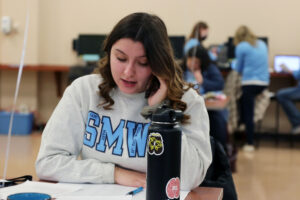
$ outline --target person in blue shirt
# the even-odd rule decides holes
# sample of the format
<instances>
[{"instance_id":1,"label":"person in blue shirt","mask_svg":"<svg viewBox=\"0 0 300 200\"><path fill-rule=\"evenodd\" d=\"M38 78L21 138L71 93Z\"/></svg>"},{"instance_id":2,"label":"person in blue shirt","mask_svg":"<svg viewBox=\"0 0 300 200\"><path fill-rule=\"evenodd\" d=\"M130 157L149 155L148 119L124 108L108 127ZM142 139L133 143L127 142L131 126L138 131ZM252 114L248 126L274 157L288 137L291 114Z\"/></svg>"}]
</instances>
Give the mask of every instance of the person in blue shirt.
<instances>
[{"instance_id":1,"label":"person in blue shirt","mask_svg":"<svg viewBox=\"0 0 300 200\"><path fill-rule=\"evenodd\" d=\"M184 55L187 55L188 51L192 48L197 46L201 44L201 42L205 40L206 39L208 35L208 30L209 28L206 22L201 21L197 23L196 23L193 28L186 43L185 42L184 51Z\"/></svg>"},{"instance_id":2,"label":"person in blue shirt","mask_svg":"<svg viewBox=\"0 0 300 200\"><path fill-rule=\"evenodd\" d=\"M246 128L247 144L242 148L246 151L250 152L254 151L254 111L255 97L263 92L263 90L267 88L269 84L269 79L270 77L268 67L268 50L266 44L262 41L257 39L257 38L247 26L240 26L237 30L235 34L234 41L235 46L236 44L235 53L236 61L234 69L241 74L242 80L241 84L242 84L241 110L241 116L242 120L245 124Z\"/></svg>"},{"instance_id":3,"label":"person in blue shirt","mask_svg":"<svg viewBox=\"0 0 300 200\"><path fill-rule=\"evenodd\" d=\"M194 84L194 89L196 89L200 94L204 94L208 92L215 91L219 91L223 90L224 86L224 80L219 70L215 64L211 61L207 51L203 46L199 45L189 50L185 59L184 72L184 79L186 82ZM208 110L209 117L210 121L210 135L223 144L223 145L226 150L227 136L227 123L224 114L223 110Z\"/></svg>"},{"instance_id":4,"label":"person in blue shirt","mask_svg":"<svg viewBox=\"0 0 300 200\"><path fill-rule=\"evenodd\" d=\"M295 87L291 87L282 89L277 92L276 97L278 101L281 105L287 116L289 120L292 125L292 131L290 131L294 134L300 134L300 112L297 108L293 101L300 100L300 70L294 71L292 71L285 67L285 65L281 65L281 68L286 72L292 74L294 78L298 81L298 85Z\"/></svg>"}]
</instances>

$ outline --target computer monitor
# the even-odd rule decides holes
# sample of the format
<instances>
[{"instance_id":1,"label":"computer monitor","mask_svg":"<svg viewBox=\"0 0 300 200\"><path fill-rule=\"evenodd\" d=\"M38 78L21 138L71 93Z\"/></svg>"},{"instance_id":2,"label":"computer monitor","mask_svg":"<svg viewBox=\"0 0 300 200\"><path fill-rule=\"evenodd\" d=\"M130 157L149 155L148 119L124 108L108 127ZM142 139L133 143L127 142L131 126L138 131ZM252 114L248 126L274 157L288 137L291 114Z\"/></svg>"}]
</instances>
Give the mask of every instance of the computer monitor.
<instances>
[{"instance_id":1,"label":"computer monitor","mask_svg":"<svg viewBox=\"0 0 300 200\"><path fill-rule=\"evenodd\" d=\"M173 50L175 58L180 59L182 59L184 55L183 50L185 41L185 37L183 36L169 36L169 39L171 43Z\"/></svg>"},{"instance_id":2,"label":"computer monitor","mask_svg":"<svg viewBox=\"0 0 300 200\"><path fill-rule=\"evenodd\" d=\"M227 55L228 59L234 59L235 57L235 46L233 42L233 37L229 37L227 42L225 44L227 47ZM259 37L257 38L265 42L268 47L268 38L266 37Z\"/></svg>"},{"instance_id":3,"label":"computer monitor","mask_svg":"<svg viewBox=\"0 0 300 200\"><path fill-rule=\"evenodd\" d=\"M279 73L283 72L281 65L283 65L287 68L292 71L296 71L300 69L300 56L294 55L275 55L274 58L274 68L275 72Z\"/></svg>"},{"instance_id":4,"label":"computer monitor","mask_svg":"<svg viewBox=\"0 0 300 200\"><path fill-rule=\"evenodd\" d=\"M98 55L101 57L105 56L104 55L102 48L103 43L106 37L106 35L96 34L80 34L78 38L75 43L76 44L74 49L77 51L78 55Z\"/></svg>"},{"instance_id":5,"label":"computer monitor","mask_svg":"<svg viewBox=\"0 0 300 200\"><path fill-rule=\"evenodd\" d=\"M211 60L215 61L216 62L220 62L224 63L228 61L227 56L227 47L225 45L221 44L213 44L208 47L208 52L210 56Z\"/></svg>"},{"instance_id":6,"label":"computer monitor","mask_svg":"<svg viewBox=\"0 0 300 200\"><path fill-rule=\"evenodd\" d=\"M106 35L92 34L80 34L78 38L78 39L73 41L73 49L78 52L76 53L79 55L92 54L96 54L101 56L99 57L103 57L104 55L102 48L103 43L106 37ZM173 49L174 55L177 59L179 59L183 58L183 49L185 41L185 37L183 36L169 36L169 39L171 43Z\"/></svg>"}]
</instances>

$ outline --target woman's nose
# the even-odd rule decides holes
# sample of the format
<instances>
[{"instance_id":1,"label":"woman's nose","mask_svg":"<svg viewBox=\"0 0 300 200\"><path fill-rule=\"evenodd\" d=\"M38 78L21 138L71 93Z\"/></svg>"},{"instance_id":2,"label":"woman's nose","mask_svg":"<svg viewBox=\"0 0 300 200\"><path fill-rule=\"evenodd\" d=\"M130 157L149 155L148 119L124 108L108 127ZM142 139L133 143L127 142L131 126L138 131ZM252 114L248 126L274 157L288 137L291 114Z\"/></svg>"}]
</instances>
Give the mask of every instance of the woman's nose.
<instances>
[{"instance_id":1,"label":"woman's nose","mask_svg":"<svg viewBox=\"0 0 300 200\"><path fill-rule=\"evenodd\" d=\"M128 76L131 76L135 74L135 70L134 65L133 63L128 63L125 67L124 73Z\"/></svg>"}]
</instances>

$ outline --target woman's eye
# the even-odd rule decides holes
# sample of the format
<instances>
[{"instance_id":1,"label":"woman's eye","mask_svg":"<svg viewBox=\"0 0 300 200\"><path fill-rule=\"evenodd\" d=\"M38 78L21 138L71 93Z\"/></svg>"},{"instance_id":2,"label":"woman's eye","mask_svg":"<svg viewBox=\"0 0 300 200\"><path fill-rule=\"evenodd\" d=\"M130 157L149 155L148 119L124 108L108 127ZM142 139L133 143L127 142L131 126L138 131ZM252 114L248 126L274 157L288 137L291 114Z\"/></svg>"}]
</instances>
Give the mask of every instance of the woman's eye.
<instances>
[{"instance_id":1,"label":"woman's eye","mask_svg":"<svg viewBox=\"0 0 300 200\"><path fill-rule=\"evenodd\" d=\"M117 57L118 60L122 62L125 62L127 60L124 58Z\"/></svg>"},{"instance_id":2,"label":"woman's eye","mask_svg":"<svg viewBox=\"0 0 300 200\"><path fill-rule=\"evenodd\" d=\"M139 65L144 66L148 66L148 62L139 62Z\"/></svg>"}]
</instances>

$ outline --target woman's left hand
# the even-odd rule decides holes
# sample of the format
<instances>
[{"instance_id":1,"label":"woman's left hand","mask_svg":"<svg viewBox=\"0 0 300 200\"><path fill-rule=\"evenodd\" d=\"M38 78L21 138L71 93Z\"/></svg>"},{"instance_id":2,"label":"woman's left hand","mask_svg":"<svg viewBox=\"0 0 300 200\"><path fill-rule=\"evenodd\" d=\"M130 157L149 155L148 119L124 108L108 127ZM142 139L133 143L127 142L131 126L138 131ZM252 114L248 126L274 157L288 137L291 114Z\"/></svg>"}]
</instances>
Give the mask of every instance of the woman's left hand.
<instances>
[{"instance_id":1,"label":"woman's left hand","mask_svg":"<svg viewBox=\"0 0 300 200\"><path fill-rule=\"evenodd\" d=\"M165 81L159 77L157 77L160 83L160 86L158 90L152 95L148 98L148 105L151 106L159 103L163 101L167 96L167 85Z\"/></svg>"},{"instance_id":2,"label":"woman's left hand","mask_svg":"<svg viewBox=\"0 0 300 200\"><path fill-rule=\"evenodd\" d=\"M116 166L115 167L114 176L114 180L116 184L123 185L133 187L142 187L146 188L146 174L144 173L139 172L126 169Z\"/></svg>"}]
</instances>

